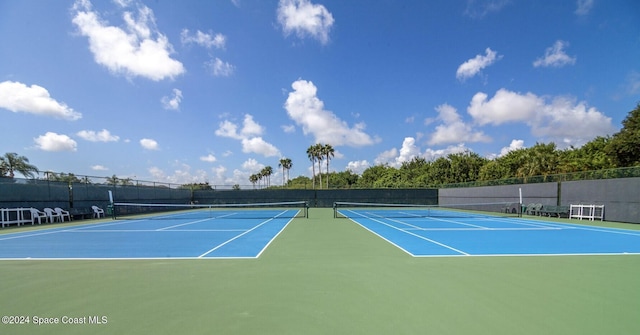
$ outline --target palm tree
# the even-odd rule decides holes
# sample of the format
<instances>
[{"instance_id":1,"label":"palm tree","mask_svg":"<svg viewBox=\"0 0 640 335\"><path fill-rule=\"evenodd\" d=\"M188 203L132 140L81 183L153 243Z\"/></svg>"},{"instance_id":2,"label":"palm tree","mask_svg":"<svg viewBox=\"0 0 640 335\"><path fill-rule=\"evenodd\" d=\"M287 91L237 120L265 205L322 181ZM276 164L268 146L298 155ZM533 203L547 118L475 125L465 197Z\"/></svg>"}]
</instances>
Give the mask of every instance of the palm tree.
<instances>
[{"instance_id":1,"label":"palm tree","mask_svg":"<svg viewBox=\"0 0 640 335\"><path fill-rule=\"evenodd\" d=\"M252 184L254 189L255 189L255 185L258 181L258 175L254 174L250 175L249 179Z\"/></svg>"},{"instance_id":2,"label":"palm tree","mask_svg":"<svg viewBox=\"0 0 640 335\"><path fill-rule=\"evenodd\" d=\"M111 177L107 177L106 179L108 184L113 185L117 185L119 181L119 179L115 174Z\"/></svg>"},{"instance_id":3,"label":"palm tree","mask_svg":"<svg viewBox=\"0 0 640 335\"><path fill-rule=\"evenodd\" d=\"M332 157L334 157L335 150L334 149L330 144L326 144L322 146L321 154L322 153L326 159L327 167L326 169L327 175L326 181L327 189L329 188L329 162Z\"/></svg>"},{"instance_id":4,"label":"palm tree","mask_svg":"<svg viewBox=\"0 0 640 335\"><path fill-rule=\"evenodd\" d=\"M285 186L289 178L289 170L290 170L292 166L292 163L291 159L287 158L281 158L279 162L279 167L282 167L283 171L283 186ZM286 180L285 177L285 170L286 172Z\"/></svg>"},{"instance_id":5,"label":"palm tree","mask_svg":"<svg viewBox=\"0 0 640 335\"><path fill-rule=\"evenodd\" d=\"M318 165L319 187L322 188L322 170L321 172L322 161L324 158L323 149L323 145L319 143L314 145L315 149L314 150L318 164Z\"/></svg>"},{"instance_id":6,"label":"palm tree","mask_svg":"<svg viewBox=\"0 0 640 335\"><path fill-rule=\"evenodd\" d=\"M316 147L317 146L313 145L308 148L306 152L308 157L312 163L312 186L314 190L315 188L315 162L317 158L316 149Z\"/></svg>"},{"instance_id":7,"label":"palm tree","mask_svg":"<svg viewBox=\"0 0 640 335\"><path fill-rule=\"evenodd\" d=\"M263 168L260 173L262 176L266 177L266 179L265 183L268 188L270 185L270 177L273 173L273 169L271 166L267 166Z\"/></svg>"},{"instance_id":8,"label":"palm tree","mask_svg":"<svg viewBox=\"0 0 640 335\"><path fill-rule=\"evenodd\" d=\"M28 178L34 178L38 171L37 167L29 163L28 158L24 156L20 156L16 153L7 153L2 157L0 157L0 176L4 176L7 172L9 178L14 178L15 176L14 172L18 172L24 176Z\"/></svg>"},{"instance_id":9,"label":"palm tree","mask_svg":"<svg viewBox=\"0 0 640 335\"><path fill-rule=\"evenodd\" d=\"M287 158L285 163L286 163L285 167L287 174L287 183L289 183L290 179L290 171L293 166L292 161L290 158Z\"/></svg>"}]
</instances>

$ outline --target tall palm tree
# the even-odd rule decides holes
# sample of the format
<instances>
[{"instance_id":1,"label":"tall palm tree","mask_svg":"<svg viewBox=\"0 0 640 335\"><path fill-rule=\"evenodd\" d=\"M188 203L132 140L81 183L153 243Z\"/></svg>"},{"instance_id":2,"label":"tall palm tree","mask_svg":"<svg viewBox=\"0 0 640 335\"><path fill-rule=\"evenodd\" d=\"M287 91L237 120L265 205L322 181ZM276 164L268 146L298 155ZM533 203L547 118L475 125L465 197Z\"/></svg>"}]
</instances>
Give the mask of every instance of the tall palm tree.
<instances>
[{"instance_id":1,"label":"tall palm tree","mask_svg":"<svg viewBox=\"0 0 640 335\"><path fill-rule=\"evenodd\" d=\"M326 168L327 176L326 180L327 190L329 187L329 162L332 157L334 157L335 151L333 147L329 144L326 144L322 146L322 148L321 152L326 159L326 164L327 164Z\"/></svg>"},{"instance_id":2,"label":"tall palm tree","mask_svg":"<svg viewBox=\"0 0 640 335\"><path fill-rule=\"evenodd\" d=\"M0 171L2 171L2 177L6 173L8 173L8 177L13 178L15 177L15 172L18 172L24 176L28 178L34 178L38 171L37 167L29 163L28 158L24 156L20 156L16 153L7 153L2 157L0 157Z\"/></svg>"},{"instance_id":3,"label":"tall palm tree","mask_svg":"<svg viewBox=\"0 0 640 335\"><path fill-rule=\"evenodd\" d=\"M258 181L258 179L259 179L257 174L253 174L251 175L250 175L249 179L252 184L254 189L255 189L255 186Z\"/></svg>"},{"instance_id":4,"label":"tall palm tree","mask_svg":"<svg viewBox=\"0 0 640 335\"><path fill-rule=\"evenodd\" d=\"M290 180L290 171L293 166L292 161L290 158L287 158L285 167L287 172L287 184Z\"/></svg>"},{"instance_id":5,"label":"tall palm tree","mask_svg":"<svg viewBox=\"0 0 640 335\"><path fill-rule=\"evenodd\" d=\"M270 185L270 177L273 173L273 169L271 166L267 166L263 168L260 173L264 178L265 176L265 184L268 188Z\"/></svg>"},{"instance_id":6,"label":"tall palm tree","mask_svg":"<svg viewBox=\"0 0 640 335\"><path fill-rule=\"evenodd\" d=\"M314 150L318 164L318 165L319 187L322 188L322 170L321 172L322 161L324 158L323 149L323 145L319 143L314 145Z\"/></svg>"},{"instance_id":7,"label":"tall palm tree","mask_svg":"<svg viewBox=\"0 0 640 335\"><path fill-rule=\"evenodd\" d=\"M283 186L285 186L289 178L289 170L290 170L292 166L292 162L291 159L287 158L281 158L279 162L279 167L282 167L283 171ZM286 180L285 177L285 170L286 172Z\"/></svg>"},{"instance_id":8,"label":"tall palm tree","mask_svg":"<svg viewBox=\"0 0 640 335\"><path fill-rule=\"evenodd\" d=\"M316 149L316 147L317 146L313 145L308 148L306 152L309 159L312 163L312 186L314 190L315 188L315 162L317 158Z\"/></svg>"}]
</instances>

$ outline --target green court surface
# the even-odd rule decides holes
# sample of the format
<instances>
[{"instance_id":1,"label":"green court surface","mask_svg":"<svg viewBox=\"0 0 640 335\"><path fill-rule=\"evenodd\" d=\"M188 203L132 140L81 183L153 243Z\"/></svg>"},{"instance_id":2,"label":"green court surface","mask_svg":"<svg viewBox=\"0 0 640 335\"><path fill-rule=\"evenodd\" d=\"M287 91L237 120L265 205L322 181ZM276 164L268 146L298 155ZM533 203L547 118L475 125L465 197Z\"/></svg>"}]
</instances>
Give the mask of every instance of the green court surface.
<instances>
[{"instance_id":1,"label":"green court surface","mask_svg":"<svg viewBox=\"0 0 640 335\"><path fill-rule=\"evenodd\" d=\"M415 258L347 219L333 219L332 209L311 209L308 219L294 219L258 259L126 260L0 260L0 296L1 334L547 334L640 334L640 285L640 255L594 256L536 256ZM80 321L86 324L34 325L38 318ZM21 316L30 318L28 324L5 324L6 317ZM633 230L634 225L619 225Z\"/></svg>"}]
</instances>

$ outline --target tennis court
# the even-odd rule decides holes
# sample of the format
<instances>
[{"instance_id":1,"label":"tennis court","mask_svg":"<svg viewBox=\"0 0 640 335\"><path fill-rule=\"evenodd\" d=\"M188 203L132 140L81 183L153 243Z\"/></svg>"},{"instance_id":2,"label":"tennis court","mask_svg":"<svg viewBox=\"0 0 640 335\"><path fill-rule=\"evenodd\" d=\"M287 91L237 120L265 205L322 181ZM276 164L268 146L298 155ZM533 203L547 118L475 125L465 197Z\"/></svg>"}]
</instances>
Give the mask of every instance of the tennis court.
<instances>
[{"instance_id":1,"label":"tennis court","mask_svg":"<svg viewBox=\"0 0 640 335\"><path fill-rule=\"evenodd\" d=\"M300 209L269 209L263 208L251 210L240 208L196 208L188 207L186 211L175 209L170 212L148 214L144 217L128 219L108 220L97 223L19 232L0 235L0 259L149 259L172 258L257 258L271 242L299 213Z\"/></svg>"},{"instance_id":2,"label":"tennis court","mask_svg":"<svg viewBox=\"0 0 640 335\"><path fill-rule=\"evenodd\" d=\"M360 204L354 208L336 209L337 215L351 220L414 257L463 256L550 255L601 255L640 254L640 231L588 226L577 224L550 222L524 218L500 212L485 212L438 208L404 207L379 208L374 205L369 209Z\"/></svg>"}]
</instances>

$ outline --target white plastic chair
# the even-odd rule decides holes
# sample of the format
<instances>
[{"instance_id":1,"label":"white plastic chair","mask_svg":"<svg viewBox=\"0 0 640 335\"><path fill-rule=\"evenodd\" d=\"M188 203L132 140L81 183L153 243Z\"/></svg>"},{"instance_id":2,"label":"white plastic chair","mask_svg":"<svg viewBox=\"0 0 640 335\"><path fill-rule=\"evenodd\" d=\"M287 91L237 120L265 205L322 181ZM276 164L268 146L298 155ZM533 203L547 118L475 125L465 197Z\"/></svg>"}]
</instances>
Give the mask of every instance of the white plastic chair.
<instances>
[{"instance_id":1,"label":"white plastic chair","mask_svg":"<svg viewBox=\"0 0 640 335\"><path fill-rule=\"evenodd\" d=\"M71 217L69 212L62 209L58 207L57 207L53 209L55 210L55 211L60 217L62 222L64 222L64 221L65 216L68 220L69 221L71 221Z\"/></svg>"},{"instance_id":2,"label":"white plastic chair","mask_svg":"<svg viewBox=\"0 0 640 335\"><path fill-rule=\"evenodd\" d=\"M61 215L57 213L57 212L50 208L44 208L44 211L48 217L50 223L53 223L57 221L62 221L62 219Z\"/></svg>"},{"instance_id":3,"label":"white plastic chair","mask_svg":"<svg viewBox=\"0 0 640 335\"><path fill-rule=\"evenodd\" d=\"M46 223L48 219L48 215L44 212L40 211L37 209L33 207L29 209L31 214L31 224L34 225L37 219L38 223L38 224L42 224L42 219L44 219L45 223Z\"/></svg>"},{"instance_id":4,"label":"white plastic chair","mask_svg":"<svg viewBox=\"0 0 640 335\"><path fill-rule=\"evenodd\" d=\"M94 205L92 208L94 213L93 217L96 218L105 217L105 213L104 210L99 207Z\"/></svg>"}]
</instances>

